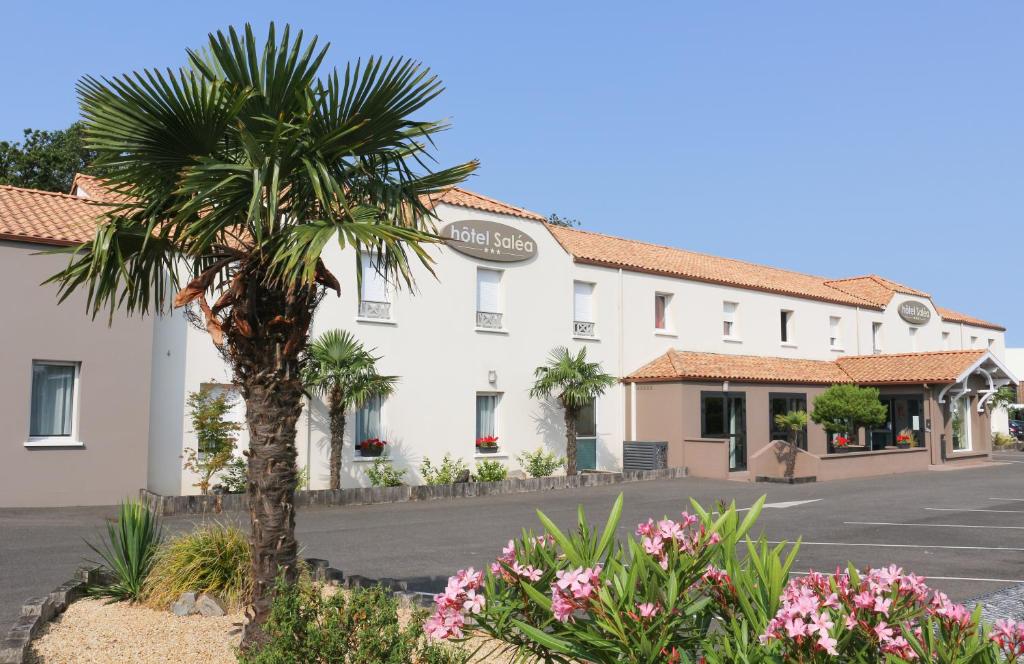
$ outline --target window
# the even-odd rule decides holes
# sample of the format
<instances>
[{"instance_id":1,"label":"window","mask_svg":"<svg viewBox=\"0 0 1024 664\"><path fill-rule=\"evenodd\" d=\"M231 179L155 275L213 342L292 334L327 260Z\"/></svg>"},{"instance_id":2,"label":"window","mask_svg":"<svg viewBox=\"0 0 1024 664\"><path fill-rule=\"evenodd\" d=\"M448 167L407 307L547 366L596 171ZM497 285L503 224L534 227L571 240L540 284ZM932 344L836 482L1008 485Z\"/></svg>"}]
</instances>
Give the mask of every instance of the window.
<instances>
[{"instance_id":1,"label":"window","mask_svg":"<svg viewBox=\"0 0 1024 664\"><path fill-rule=\"evenodd\" d=\"M588 404L580 408L576 416L576 434L577 438L592 438L596 437L596 400L591 400Z\"/></svg>"},{"instance_id":2,"label":"window","mask_svg":"<svg viewBox=\"0 0 1024 664\"><path fill-rule=\"evenodd\" d=\"M671 298L671 294L659 293L655 293L655 329L663 331L668 330L668 319L669 305Z\"/></svg>"},{"instance_id":3,"label":"window","mask_svg":"<svg viewBox=\"0 0 1024 664\"><path fill-rule=\"evenodd\" d=\"M793 311L789 310L781 310L780 315L780 339L783 344L791 343L792 337Z\"/></svg>"},{"instance_id":4,"label":"window","mask_svg":"<svg viewBox=\"0 0 1024 664\"><path fill-rule=\"evenodd\" d=\"M882 322L874 322L872 325L872 350L874 354L878 354L882 353Z\"/></svg>"},{"instance_id":5,"label":"window","mask_svg":"<svg viewBox=\"0 0 1024 664\"><path fill-rule=\"evenodd\" d=\"M965 396L956 399L953 405L951 416L953 451L969 451L972 447L972 435L970 405L970 400Z\"/></svg>"},{"instance_id":6,"label":"window","mask_svg":"<svg viewBox=\"0 0 1024 664\"><path fill-rule=\"evenodd\" d=\"M994 341L996 341L992 338L988 338L987 341L987 348L991 350L994 346Z\"/></svg>"},{"instance_id":7,"label":"window","mask_svg":"<svg viewBox=\"0 0 1024 664\"><path fill-rule=\"evenodd\" d=\"M842 349L841 328L841 317L835 316L829 316L829 346L833 349Z\"/></svg>"},{"instance_id":8,"label":"window","mask_svg":"<svg viewBox=\"0 0 1024 664\"><path fill-rule=\"evenodd\" d=\"M950 349L950 332L942 332L942 347L947 350Z\"/></svg>"},{"instance_id":9,"label":"window","mask_svg":"<svg viewBox=\"0 0 1024 664\"><path fill-rule=\"evenodd\" d=\"M594 283L575 281L573 305L574 309L574 316L573 335L580 337L595 337L595 327L593 303Z\"/></svg>"},{"instance_id":10,"label":"window","mask_svg":"<svg viewBox=\"0 0 1024 664\"><path fill-rule=\"evenodd\" d=\"M382 400L378 397L374 397L367 400L361 408L356 412L355 431L355 442L358 444L367 439L377 438L381 438L381 412Z\"/></svg>"},{"instance_id":11,"label":"window","mask_svg":"<svg viewBox=\"0 0 1024 664\"><path fill-rule=\"evenodd\" d=\"M917 337L918 327L909 327L908 330L911 351L917 351Z\"/></svg>"},{"instance_id":12,"label":"window","mask_svg":"<svg viewBox=\"0 0 1024 664\"><path fill-rule=\"evenodd\" d=\"M78 363L33 361L32 366L32 376L30 422L29 438L73 438L75 389L78 371Z\"/></svg>"},{"instance_id":13,"label":"window","mask_svg":"<svg viewBox=\"0 0 1024 664\"><path fill-rule=\"evenodd\" d=\"M476 313L476 324L477 328L494 329L503 329L503 316L501 302L501 285L502 271L480 268L477 270Z\"/></svg>"},{"instance_id":14,"label":"window","mask_svg":"<svg viewBox=\"0 0 1024 664\"><path fill-rule=\"evenodd\" d=\"M780 427L775 420L777 416L796 411L807 411L806 400L806 394L795 393L791 394L783 393L769 393L770 413L769 428L772 440L779 440L792 441L794 432L784 427ZM802 450L807 450L807 429L806 424L801 431L796 433L796 443Z\"/></svg>"},{"instance_id":15,"label":"window","mask_svg":"<svg viewBox=\"0 0 1024 664\"><path fill-rule=\"evenodd\" d=\"M495 394L476 394L476 439L491 436L497 436L497 411L499 395Z\"/></svg>"},{"instance_id":16,"label":"window","mask_svg":"<svg viewBox=\"0 0 1024 664\"><path fill-rule=\"evenodd\" d=\"M361 283L360 290L359 315L361 318L387 320L391 319L389 290L386 278L378 271L377 256L370 254L362 254L360 276Z\"/></svg>"},{"instance_id":17,"label":"window","mask_svg":"<svg viewBox=\"0 0 1024 664\"><path fill-rule=\"evenodd\" d=\"M723 337L730 339L738 339L738 334L737 317L738 303L727 301L723 301Z\"/></svg>"},{"instance_id":18,"label":"window","mask_svg":"<svg viewBox=\"0 0 1024 664\"><path fill-rule=\"evenodd\" d=\"M973 348L972 349L977 347L978 337L972 335L970 338L970 348Z\"/></svg>"}]
</instances>

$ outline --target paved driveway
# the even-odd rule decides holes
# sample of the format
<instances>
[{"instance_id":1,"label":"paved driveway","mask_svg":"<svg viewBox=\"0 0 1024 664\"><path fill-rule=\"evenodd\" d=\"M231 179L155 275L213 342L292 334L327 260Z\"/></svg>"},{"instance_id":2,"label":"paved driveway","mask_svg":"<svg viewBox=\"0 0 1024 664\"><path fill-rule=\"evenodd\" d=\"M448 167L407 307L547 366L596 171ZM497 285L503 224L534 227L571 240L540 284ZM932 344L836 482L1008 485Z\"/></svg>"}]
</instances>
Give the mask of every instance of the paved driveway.
<instances>
[{"instance_id":1,"label":"paved driveway","mask_svg":"<svg viewBox=\"0 0 1024 664\"><path fill-rule=\"evenodd\" d=\"M1024 581L1024 455L1004 457L1005 465L796 486L770 485L688 479L520 495L448 501L302 510L298 515L298 532L306 556L326 558L349 574L407 579L426 589L461 566L480 567L492 560L502 544L525 527L536 527L535 509L540 508L563 526L573 524L578 503L602 523L618 492L626 497L622 533L630 531L639 521L685 510L691 495L706 505L725 498L746 507L763 494L779 506L765 509L758 526L771 540L804 538L796 570L829 570L850 560L859 566L895 563L931 578L931 584L962 600ZM81 538L94 537L113 508L0 510L0 628L14 620L23 598L47 592L64 580L88 552ZM189 528L195 518L176 517L167 521L174 530Z\"/></svg>"}]
</instances>

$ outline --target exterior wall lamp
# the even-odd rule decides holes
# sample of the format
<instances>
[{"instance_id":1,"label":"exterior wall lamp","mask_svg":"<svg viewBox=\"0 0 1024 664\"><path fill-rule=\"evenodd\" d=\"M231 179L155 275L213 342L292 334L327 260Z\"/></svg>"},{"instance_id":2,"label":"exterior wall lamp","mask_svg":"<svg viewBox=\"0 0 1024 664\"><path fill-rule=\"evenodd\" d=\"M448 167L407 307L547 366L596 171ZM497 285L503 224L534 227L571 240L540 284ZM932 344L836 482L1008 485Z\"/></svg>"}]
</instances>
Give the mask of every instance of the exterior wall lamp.
<instances>
[{"instance_id":1,"label":"exterior wall lamp","mask_svg":"<svg viewBox=\"0 0 1024 664\"><path fill-rule=\"evenodd\" d=\"M497 375L496 371L492 369L488 371L488 376L487 374L488 382L492 385L496 384L497 380Z\"/></svg>"}]
</instances>

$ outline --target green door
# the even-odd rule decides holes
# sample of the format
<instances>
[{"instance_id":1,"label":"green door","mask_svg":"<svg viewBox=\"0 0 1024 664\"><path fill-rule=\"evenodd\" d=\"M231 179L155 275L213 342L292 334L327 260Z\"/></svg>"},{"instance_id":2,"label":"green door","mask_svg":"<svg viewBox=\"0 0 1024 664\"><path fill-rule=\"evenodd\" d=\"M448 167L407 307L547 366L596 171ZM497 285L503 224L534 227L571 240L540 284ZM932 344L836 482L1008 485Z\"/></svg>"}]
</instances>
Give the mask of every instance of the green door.
<instances>
[{"instance_id":1,"label":"green door","mask_svg":"<svg viewBox=\"0 0 1024 664\"><path fill-rule=\"evenodd\" d=\"M590 470L597 470L596 455L596 437L577 437L577 471Z\"/></svg>"}]
</instances>

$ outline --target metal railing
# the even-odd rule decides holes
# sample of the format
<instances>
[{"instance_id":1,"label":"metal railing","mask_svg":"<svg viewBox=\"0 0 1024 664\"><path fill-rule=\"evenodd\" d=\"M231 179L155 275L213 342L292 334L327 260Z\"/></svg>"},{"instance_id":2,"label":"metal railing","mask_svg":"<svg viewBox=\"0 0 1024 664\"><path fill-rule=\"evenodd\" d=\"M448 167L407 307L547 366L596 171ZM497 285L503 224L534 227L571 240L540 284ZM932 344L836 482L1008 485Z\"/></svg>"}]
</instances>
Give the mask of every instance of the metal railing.
<instances>
[{"instance_id":1,"label":"metal railing","mask_svg":"<svg viewBox=\"0 0 1024 664\"><path fill-rule=\"evenodd\" d=\"M390 302L360 301L359 306L359 316L363 318L372 319L386 320L390 319Z\"/></svg>"},{"instance_id":2,"label":"metal railing","mask_svg":"<svg viewBox=\"0 0 1024 664\"><path fill-rule=\"evenodd\" d=\"M503 313L478 311L476 313L476 325L478 328L493 329L502 329L503 321Z\"/></svg>"},{"instance_id":3,"label":"metal railing","mask_svg":"<svg viewBox=\"0 0 1024 664\"><path fill-rule=\"evenodd\" d=\"M579 321L577 320L573 322L573 335L581 337L595 337L595 323L591 321Z\"/></svg>"}]
</instances>

